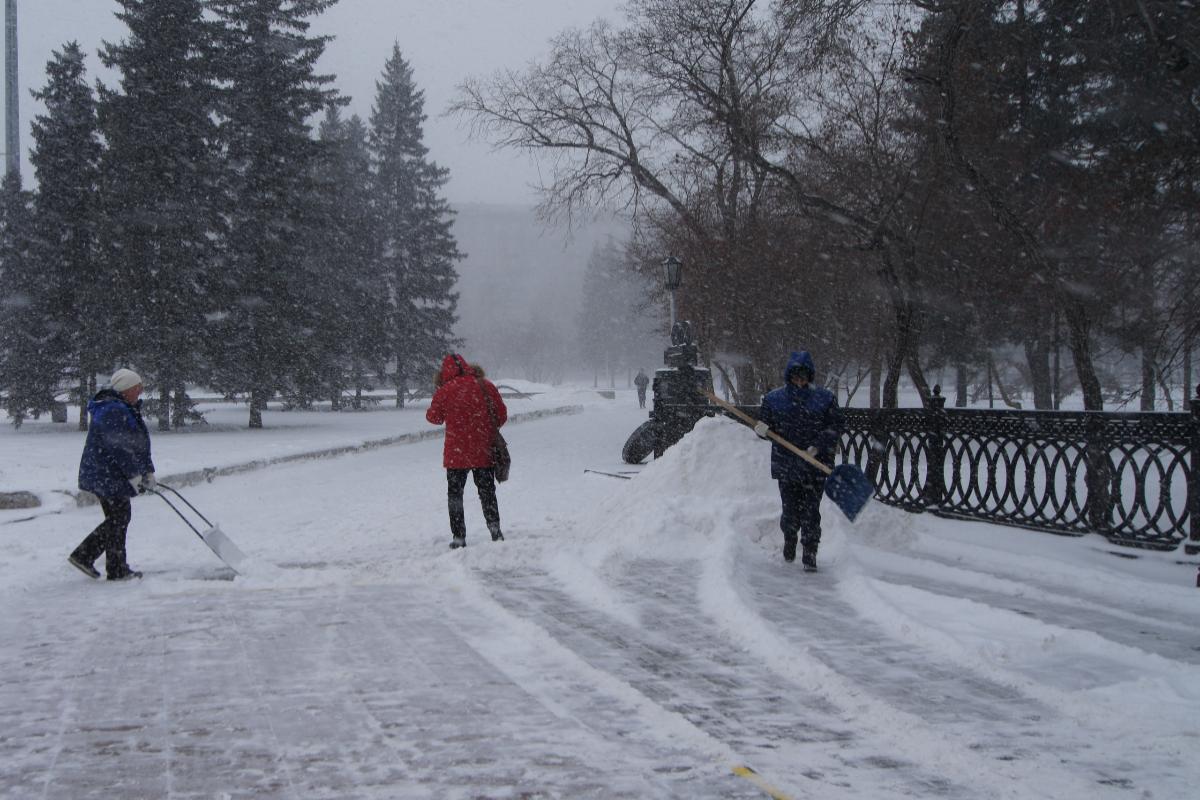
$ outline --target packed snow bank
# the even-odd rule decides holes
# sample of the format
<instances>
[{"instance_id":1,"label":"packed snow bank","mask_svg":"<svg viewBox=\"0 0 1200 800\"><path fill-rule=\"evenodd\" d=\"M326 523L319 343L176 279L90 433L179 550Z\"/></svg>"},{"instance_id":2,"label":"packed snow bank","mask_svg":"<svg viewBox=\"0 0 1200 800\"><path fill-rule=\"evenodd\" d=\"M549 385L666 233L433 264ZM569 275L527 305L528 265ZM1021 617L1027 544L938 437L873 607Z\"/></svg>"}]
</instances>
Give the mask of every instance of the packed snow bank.
<instances>
[{"instance_id":1,"label":"packed snow bank","mask_svg":"<svg viewBox=\"0 0 1200 800\"><path fill-rule=\"evenodd\" d=\"M819 558L823 572L835 575L841 598L897 638L936 652L938 657L1030 691L1034 679L1047 688L1033 693L1060 706L1105 700L1121 713L1142 713L1147 691L1156 696L1150 707L1194 708L1200 692L1190 681L1195 667L1164 659L1096 633L1063 628L1002 607L1005 597L1022 596L1065 605L1076 614L1096 611L1133 620L1146 613L1159 614L1165 627L1193 637L1192 613L1173 623L1171 610L1183 604L1195 611L1200 594L1186 584L1192 568L1159 558L1119 559L1095 549L1093 537L1066 537L988 525L939 520L874 503L851 525L827 499L822 504L824 533ZM778 492L770 476L769 447L744 427L723 418L705 418L683 440L631 481L615 483L609 494L579 520L574 549L549 559L555 574L577 598L628 622L643 623L632 609L620 607L604 576L630 559L703 560L708 566L697 605L725 616L745 633L757 628L764 656L779 646L742 599L758 571L782 564ZM929 585L939 582L970 587L1001 602L979 602L893 582L892 569L908 573ZM1119 687L1132 683L1140 690L1123 694ZM1087 700L1071 700L1071 693L1086 693ZM797 575L797 591L802 591L804 577ZM1173 721L1184 728L1186 714Z\"/></svg>"}]
</instances>

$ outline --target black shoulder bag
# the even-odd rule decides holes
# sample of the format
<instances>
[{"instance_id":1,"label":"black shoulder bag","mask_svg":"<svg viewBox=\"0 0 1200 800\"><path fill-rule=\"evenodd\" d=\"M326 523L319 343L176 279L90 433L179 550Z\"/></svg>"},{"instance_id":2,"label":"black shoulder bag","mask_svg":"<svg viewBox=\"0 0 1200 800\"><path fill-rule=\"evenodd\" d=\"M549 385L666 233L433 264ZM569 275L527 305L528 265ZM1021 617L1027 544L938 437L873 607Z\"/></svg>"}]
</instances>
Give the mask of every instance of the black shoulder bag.
<instances>
[{"instance_id":1,"label":"black shoulder bag","mask_svg":"<svg viewBox=\"0 0 1200 800\"><path fill-rule=\"evenodd\" d=\"M493 430L493 435L490 447L490 453L496 481L501 483L508 480L511 466L511 456L505 438L501 434L492 400L484 385L483 381L477 375L477 380L487 406Z\"/></svg>"}]
</instances>

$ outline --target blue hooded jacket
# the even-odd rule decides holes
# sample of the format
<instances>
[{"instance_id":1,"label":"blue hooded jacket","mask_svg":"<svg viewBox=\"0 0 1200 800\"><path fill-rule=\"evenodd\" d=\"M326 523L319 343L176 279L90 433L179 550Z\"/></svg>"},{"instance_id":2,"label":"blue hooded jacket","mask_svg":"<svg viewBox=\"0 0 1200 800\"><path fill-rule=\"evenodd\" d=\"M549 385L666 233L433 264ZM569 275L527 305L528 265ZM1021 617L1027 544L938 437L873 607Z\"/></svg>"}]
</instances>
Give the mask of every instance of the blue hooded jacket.
<instances>
[{"instance_id":1,"label":"blue hooded jacket","mask_svg":"<svg viewBox=\"0 0 1200 800\"><path fill-rule=\"evenodd\" d=\"M835 396L829 390L811 383L815 376L814 362L807 350L791 353L784 373L785 385L763 395L758 417L776 433L803 450L813 447L817 447L817 457L826 464L832 465L836 448L844 425L844 419ZM821 475L820 471L782 446L772 442L771 477L777 480L790 481L805 480ZM792 383L790 379L794 370L805 368L810 372L810 384L802 388Z\"/></svg>"},{"instance_id":2,"label":"blue hooded jacket","mask_svg":"<svg viewBox=\"0 0 1200 800\"><path fill-rule=\"evenodd\" d=\"M154 470L151 454L149 433L141 415L141 401L131 406L113 389L103 389L88 404L91 421L80 463L78 483L79 488L103 498L131 498L137 493L129 482L134 477Z\"/></svg>"}]
</instances>

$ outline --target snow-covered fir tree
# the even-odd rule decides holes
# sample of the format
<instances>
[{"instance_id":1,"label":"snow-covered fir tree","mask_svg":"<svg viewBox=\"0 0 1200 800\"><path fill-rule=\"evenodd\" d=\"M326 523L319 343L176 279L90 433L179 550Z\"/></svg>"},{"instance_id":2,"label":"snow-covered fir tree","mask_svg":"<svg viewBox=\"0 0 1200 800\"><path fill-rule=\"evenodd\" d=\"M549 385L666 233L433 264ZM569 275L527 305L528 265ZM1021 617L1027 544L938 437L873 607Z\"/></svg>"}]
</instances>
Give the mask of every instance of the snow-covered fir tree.
<instances>
[{"instance_id":1,"label":"snow-covered fir tree","mask_svg":"<svg viewBox=\"0 0 1200 800\"><path fill-rule=\"evenodd\" d=\"M170 392L174 390L177 409L182 403L184 382L207 378L206 319L213 306L210 281L216 236L221 226L216 165L215 82L212 59L217 28L205 14L203 0L118 0L128 33L124 41L102 47L101 61L119 75L119 90L101 86L98 109L101 130L107 145L101 160L103 219L100 236L102 267L97 277L104 296L106 335L113 343L113 356L137 366L158 389L160 429L169 425Z\"/></svg>"},{"instance_id":2,"label":"snow-covered fir tree","mask_svg":"<svg viewBox=\"0 0 1200 800\"><path fill-rule=\"evenodd\" d=\"M27 416L39 416L50 409L59 382L62 347L59 329L51 315L50 302L53 293L48 290L40 266L33 255L32 196L22 189L19 173L10 173L4 178L0 192L0 389L5 407L15 426L19 427Z\"/></svg>"},{"instance_id":3,"label":"snow-covered fir tree","mask_svg":"<svg viewBox=\"0 0 1200 800\"><path fill-rule=\"evenodd\" d=\"M412 382L424 384L441 357L456 344L452 333L458 296L454 289L457 278L455 264L461 257L451 229L454 214L440 192L448 179L448 171L428 159L428 150L423 141L424 93L415 86L412 70L396 45L379 81L370 121L370 146L375 168L375 199L380 227L380 253L394 306L390 340L395 361L398 404L402 404Z\"/></svg>"},{"instance_id":4,"label":"snow-covered fir tree","mask_svg":"<svg viewBox=\"0 0 1200 800\"><path fill-rule=\"evenodd\" d=\"M318 306L325 317L322 327L332 333L330 344L336 345L329 361L329 383L335 409L340 407L343 390L354 391L353 407L361 408L363 393L384 371L390 356L388 325L391 319L387 285L378 254L376 219L371 201L371 175L366 126L357 115L343 121L336 106L330 106L319 128L319 140L327 145L318 169L319 195L324 201L325 230L312 252L316 268L331 284L325 301Z\"/></svg>"},{"instance_id":5,"label":"snow-covered fir tree","mask_svg":"<svg viewBox=\"0 0 1200 800\"><path fill-rule=\"evenodd\" d=\"M94 93L86 78L85 56L77 43L71 42L55 53L47 66L47 84L33 95L45 105L46 113L37 117L32 124L33 148L30 155L38 186L35 198L35 257L43 276L43 288L50 294L46 311L59 330L59 365L76 381L78 396L86 400L95 385L94 375L107 371L112 361L104 297L98 277L97 240L99 206L98 169L101 147L98 134ZM86 402L80 404L80 429L87 428Z\"/></svg>"},{"instance_id":6,"label":"snow-covered fir tree","mask_svg":"<svg viewBox=\"0 0 1200 800\"><path fill-rule=\"evenodd\" d=\"M316 74L315 67L328 38L309 35L309 19L334 4L331 0L214 0L209 5L223 26L220 61L225 90L220 108L227 169L230 229L221 289L224 304L219 340L221 344L215 378L218 389L250 394L250 427L262 427L261 411L274 392L305 395L313 389L314 351L325 350L319 341L320 321L311 301L314 282L323 281L310 254L315 238L322 234L321 204L315 197L317 160L322 146L312 135L307 120L337 100L329 76Z\"/></svg>"}]
</instances>

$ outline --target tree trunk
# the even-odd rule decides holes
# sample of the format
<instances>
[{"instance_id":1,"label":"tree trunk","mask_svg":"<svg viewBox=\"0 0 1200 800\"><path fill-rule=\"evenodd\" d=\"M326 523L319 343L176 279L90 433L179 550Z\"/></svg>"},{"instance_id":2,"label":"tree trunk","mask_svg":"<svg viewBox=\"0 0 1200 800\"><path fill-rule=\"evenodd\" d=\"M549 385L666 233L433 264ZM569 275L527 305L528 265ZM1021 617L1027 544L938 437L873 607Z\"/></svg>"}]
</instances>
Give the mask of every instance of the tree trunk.
<instances>
[{"instance_id":1,"label":"tree trunk","mask_svg":"<svg viewBox=\"0 0 1200 800\"><path fill-rule=\"evenodd\" d=\"M1186 409L1190 408L1188 401L1193 399L1200 394L1200 387L1193 386L1192 355L1191 338L1187 337L1184 342L1183 349L1183 390L1184 408Z\"/></svg>"},{"instance_id":2,"label":"tree trunk","mask_svg":"<svg viewBox=\"0 0 1200 800\"><path fill-rule=\"evenodd\" d=\"M1164 396L1168 412L1173 412L1175 409L1175 405L1165 371L1161 369L1157 369L1155 375L1159 386Z\"/></svg>"},{"instance_id":3,"label":"tree trunk","mask_svg":"<svg viewBox=\"0 0 1200 800\"><path fill-rule=\"evenodd\" d=\"M157 419L157 429L160 431L170 431L171 407L171 393L164 380L163 385L159 388Z\"/></svg>"},{"instance_id":4,"label":"tree trunk","mask_svg":"<svg viewBox=\"0 0 1200 800\"><path fill-rule=\"evenodd\" d=\"M1090 335L1091 321L1087 311L1078 300L1068 299L1064 302L1063 314L1067 329L1069 348L1071 352L1083 397L1084 409L1094 411L1103 410L1103 395L1101 385L1093 363Z\"/></svg>"},{"instance_id":5,"label":"tree trunk","mask_svg":"<svg viewBox=\"0 0 1200 800\"><path fill-rule=\"evenodd\" d=\"M917 314L909 303L899 300L894 302L895 317L894 348L888 358L888 372L883 391L883 408L898 408L898 387L903 367L907 363L910 375L925 404L929 395L929 390L921 369L917 353L918 327Z\"/></svg>"},{"instance_id":6,"label":"tree trunk","mask_svg":"<svg viewBox=\"0 0 1200 800\"><path fill-rule=\"evenodd\" d=\"M869 407L873 409L878 409L881 405L882 379L882 354L877 346L872 355L869 370Z\"/></svg>"},{"instance_id":7,"label":"tree trunk","mask_svg":"<svg viewBox=\"0 0 1200 800\"><path fill-rule=\"evenodd\" d=\"M900 380L903 363L903 354L898 350L893 353L889 353L887 360L887 373L882 385L881 398L881 408L898 408L898 385Z\"/></svg>"},{"instance_id":8,"label":"tree trunk","mask_svg":"<svg viewBox=\"0 0 1200 800\"><path fill-rule=\"evenodd\" d=\"M1156 389L1155 384L1156 374L1155 353L1153 347L1146 342L1142 345L1141 372L1140 411L1153 411L1155 407L1155 397Z\"/></svg>"},{"instance_id":9,"label":"tree trunk","mask_svg":"<svg viewBox=\"0 0 1200 800\"><path fill-rule=\"evenodd\" d=\"M999 373L995 368L993 359L989 353L988 362L989 376L989 396L993 378L995 385L999 391L1003 402L1009 408L1020 410L1023 405L1018 401L1012 400L1000 379Z\"/></svg>"},{"instance_id":10,"label":"tree trunk","mask_svg":"<svg viewBox=\"0 0 1200 800\"><path fill-rule=\"evenodd\" d=\"M80 401L80 407L78 425L78 430L82 432L88 430L89 422L87 407L89 400L92 395L89 391L89 379L84 373L80 379L78 389Z\"/></svg>"},{"instance_id":11,"label":"tree trunk","mask_svg":"<svg viewBox=\"0 0 1200 800\"><path fill-rule=\"evenodd\" d=\"M927 380L924 375L914 343L910 343L908 356L905 358L909 373L922 401L922 407L929 407L932 394Z\"/></svg>"},{"instance_id":12,"label":"tree trunk","mask_svg":"<svg viewBox=\"0 0 1200 800\"><path fill-rule=\"evenodd\" d=\"M960 362L955 365L955 408L965 408L968 404L968 372L965 364Z\"/></svg>"},{"instance_id":13,"label":"tree trunk","mask_svg":"<svg viewBox=\"0 0 1200 800\"><path fill-rule=\"evenodd\" d=\"M250 397L249 414L249 422L248 427L251 429L259 429L263 428L262 412L266 405L266 392L257 389L251 391Z\"/></svg>"},{"instance_id":14,"label":"tree trunk","mask_svg":"<svg viewBox=\"0 0 1200 800\"><path fill-rule=\"evenodd\" d=\"M1034 404L1035 409L1046 410L1054 407L1054 396L1050 362L1050 344L1044 336L1039 335L1025 337L1023 344L1024 352L1031 379Z\"/></svg>"},{"instance_id":15,"label":"tree trunk","mask_svg":"<svg viewBox=\"0 0 1200 800\"><path fill-rule=\"evenodd\" d=\"M1157 338L1158 316L1155 300L1155 289L1154 272L1152 263L1142 264L1140 287L1142 298L1141 340L1140 344L1141 356L1141 376L1140 409L1144 411L1153 411L1155 407L1155 384L1159 345Z\"/></svg>"},{"instance_id":16,"label":"tree trunk","mask_svg":"<svg viewBox=\"0 0 1200 800\"><path fill-rule=\"evenodd\" d=\"M181 429L186 423L188 401L184 385L179 385L174 388L173 394L172 419L172 427L175 429Z\"/></svg>"},{"instance_id":17,"label":"tree trunk","mask_svg":"<svg viewBox=\"0 0 1200 800\"><path fill-rule=\"evenodd\" d=\"M994 409L993 376L992 356L989 351L986 364L987 382L987 390L988 406L990 410Z\"/></svg>"},{"instance_id":18,"label":"tree trunk","mask_svg":"<svg viewBox=\"0 0 1200 800\"><path fill-rule=\"evenodd\" d=\"M399 357L397 360L397 370L395 379L396 389L396 408L404 408L407 397L408 389L408 384L407 375L402 366Z\"/></svg>"},{"instance_id":19,"label":"tree trunk","mask_svg":"<svg viewBox=\"0 0 1200 800\"><path fill-rule=\"evenodd\" d=\"M1053 375L1052 379L1053 409L1058 411L1061 407L1061 342L1059 322L1059 315L1057 311L1052 314L1053 346Z\"/></svg>"}]
</instances>

